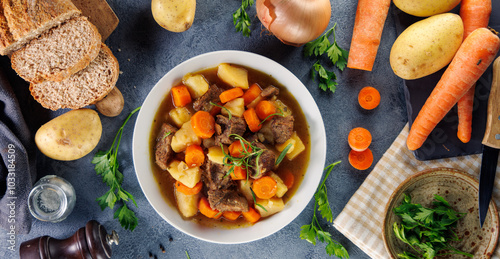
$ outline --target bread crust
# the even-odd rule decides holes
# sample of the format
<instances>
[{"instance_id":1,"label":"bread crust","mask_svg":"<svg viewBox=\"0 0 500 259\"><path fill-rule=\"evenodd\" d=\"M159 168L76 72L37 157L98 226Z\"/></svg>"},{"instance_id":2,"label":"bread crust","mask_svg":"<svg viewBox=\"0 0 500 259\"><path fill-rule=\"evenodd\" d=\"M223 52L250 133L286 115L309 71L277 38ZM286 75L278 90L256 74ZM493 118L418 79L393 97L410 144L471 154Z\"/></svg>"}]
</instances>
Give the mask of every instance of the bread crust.
<instances>
[{"instance_id":1,"label":"bread crust","mask_svg":"<svg viewBox=\"0 0 500 259\"><path fill-rule=\"evenodd\" d=\"M60 82L45 81L37 84L30 84L30 91L35 100L39 102L43 107L54 111L62 108L77 109L93 104L102 99L115 87L119 74L119 66L118 61L109 48L103 42L99 55L89 66L68 78ZM104 61L106 70L98 71L94 74L92 69L102 69ZM100 78L91 78L92 82L88 83L88 77L98 74Z\"/></svg>"},{"instance_id":2,"label":"bread crust","mask_svg":"<svg viewBox=\"0 0 500 259\"><path fill-rule=\"evenodd\" d=\"M31 83L39 83L46 80L58 82L67 78L89 65L92 60L97 57L101 48L101 36L96 27L85 17L81 16L72 19L44 33L38 38L33 40L23 48L13 53L11 57L11 64L13 69L17 72L19 76ZM82 49L76 50L73 48L66 48L64 44L69 39L65 37L61 38L57 33L60 29L63 32L75 24L79 25L83 22L88 27L90 35L86 37L80 34L79 37L85 37L84 41L89 42L86 45L87 49ZM67 62L66 60L69 53L74 51L83 52L76 61Z\"/></svg>"},{"instance_id":3,"label":"bread crust","mask_svg":"<svg viewBox=\"0 0 500 259\"><path fill-rule=\"evenodd\" d=\"M65 21L74 17L81 15L81 11L69 0L1 0L0 25L0 55L7 55L20 48L29 41L35 38L45 31L60 24Z\"/></svg>"}]
</instances>

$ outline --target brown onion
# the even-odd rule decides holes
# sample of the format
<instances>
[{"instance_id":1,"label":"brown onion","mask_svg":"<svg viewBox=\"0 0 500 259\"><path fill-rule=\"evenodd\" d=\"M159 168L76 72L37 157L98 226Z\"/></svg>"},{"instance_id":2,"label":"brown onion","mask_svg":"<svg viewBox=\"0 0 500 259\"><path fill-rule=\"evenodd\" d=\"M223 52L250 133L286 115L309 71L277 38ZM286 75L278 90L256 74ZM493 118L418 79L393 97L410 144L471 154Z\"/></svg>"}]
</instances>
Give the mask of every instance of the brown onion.
<instances>
[{"instance_id":1,"label":"brown onion","mask_svg":"<svg viewBox=\"0 0 500 259\"><path fill-rule=\"evenodd\" d=\"M285 44L296 46L300 46L315 39L321 35L327 27L329 23L331 15L331 5L329 0L256 0L256 9L257 15L262 24L273 34Z\"/></svg>"}]
</instances>

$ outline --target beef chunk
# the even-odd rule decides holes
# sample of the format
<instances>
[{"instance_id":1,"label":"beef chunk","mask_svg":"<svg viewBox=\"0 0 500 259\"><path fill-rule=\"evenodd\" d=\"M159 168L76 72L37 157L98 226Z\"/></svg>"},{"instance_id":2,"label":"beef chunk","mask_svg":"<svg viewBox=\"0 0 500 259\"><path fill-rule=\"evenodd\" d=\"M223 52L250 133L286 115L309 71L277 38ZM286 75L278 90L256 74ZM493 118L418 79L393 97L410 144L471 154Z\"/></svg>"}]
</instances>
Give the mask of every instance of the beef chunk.
<instances>
[{"instance_id":1,"label":"beef chunk","mask_svg":"<svg viewBox=\"0 0 500 259\"><path fill-rule=\"evenodd\" d=\"M279 95L279 89L276 87L271 85L262 90L260 96L266 99L269 99L275 96Z\"/></svg>"},{"instance_id":2,"label":"beef chunk","mask_svg":"<svg viewBox=\"0 0 500 259\"><path fill-rule=\"evenodd\" d=\"M218 210L219 212L230 211L241 211L245 212L248 211L248 202L246 198L234 189L220 189L216 190L208 190L208 200L212 209Z\"/></svg>"},{"instance_id":3,"label":"beef chunk","mask_svg":"<svg viewBox=\"0 0 500 259\"><path fill-rule=\"evenodd\" d=\"M248 211L248 202L245 197L238 193L236 184L230 177L226 176L228 168L225 166L207 161L204 172L204 183L207 188L208 200L212 209L215 209L221 212L226 211Z\"/></svg>"},{"instance_id":4,"label":"beef chunk","mask_svg":"<svg viewBox=\"0 0 500 259\"><path fill-rule=\"evenodd\" d=\"M271 123L271 130L273 135L274 141L277 144L281 144L288 140L292 135L293 133L294 121L294 117L291 115L286 117L278 116L274 116Z\"/></svg>"},{"instance_id":5,"label":"beef chunk","mask_svg":"<svg viewBox=\"0 0 500 259\"><path fill-rule=\"evenodd\" d=\"M259 178L266 173L272 170L273 170L275 164L276 158L274 152L268 149L267 149L265 145L259 142L254 142L253 145L259 148L263 151L259 158L259 171L254 171L251 175L252 178L257 179ZM255 156L254 158L252 158L250 163L255 165L257 161Z\"/></svg>"},{"instance_id":6,"label":"beef chunk","mask_svg":"<svg viewBox=\"0 0 500 259\"><path fill-rule=\"evenodd\" d=\"M223 89L218 87L214 84L209 87L209 88L207 92L196 100L194 101L193 106L194 110L198 111L201 110L205 111L210 112L214 106L209 102L215 103L219 103L220 101L219 95L224 91Z\"/></svg>"},{"instance_id":7,"label":"beef chunk","mask_svg":"<svg viewBox=\"0 0 500 259\"><path fill-rule=\"evenodd\" d=\"M155 153L155 162L162 170L166 170L168 163L170 159L174 153L171 147L172 138L177 129L173 126L164 122L158 135L156 140Z\"/></svg>"},{"instance_id":8,"label":"beef chunk","mask_svg":"<svg viewBox=\"0 0 500 259\"><path fill-rule=\"evenodd\" d=\"M224 189L231 188L235 187L235 183L231 179L230 177L225 177L228 171L228 167L220 164L214 163L208 160L205 165L204 175L205 179L205 184L208 189L216 190L214 189Z\"/></svg>"},{"instance_id":9,"label":"beef chunk","mask_svg":"<svg viewBox=\"0 0 500 259\"><path fill-rule=\"evenodd\" d=\"M216 115L216 123L215 128L216 132L215 143L216 145L220 145L220 143L228 145L234 141L234 138L230 137L231 134L236 134L241 136L245 133L247 125L244 119L234 116L233 115L229 121L229 118L223 115Z\"/></svg>"}]
</instances>

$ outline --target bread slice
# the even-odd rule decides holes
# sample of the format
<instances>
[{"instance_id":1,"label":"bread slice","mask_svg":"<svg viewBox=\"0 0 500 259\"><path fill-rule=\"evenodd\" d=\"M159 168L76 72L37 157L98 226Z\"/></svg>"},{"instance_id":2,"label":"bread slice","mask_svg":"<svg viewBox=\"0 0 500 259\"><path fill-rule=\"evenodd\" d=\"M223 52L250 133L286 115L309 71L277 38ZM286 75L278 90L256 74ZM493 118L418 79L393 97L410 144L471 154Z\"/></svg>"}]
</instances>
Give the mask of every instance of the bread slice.
<instances>
[{"instance_id":1,"label":"bread slice","mask_svg":"<svg viewBox=\"0 0 500 259\"><path fill-rule=\"evenodd\" d=\"M31 0L0 0L0 55L8 55L24 46L27 43L49 29L56 26L73 17L81 15L81 11L73 4L71 0L39 0L35 1Z\"/></svg>"},{"instance_id":2,"label":"bread slice","mask_svg":"<svg viewBox=\"0 0 500 259\"><path fill-rule=\"evenodd\" d=\"M11 64L13 69L25 80L32 83L39 83L45 80L54 81L61 81L84 68L98 55L101 45L101 37L96 27L89 22L87 18L83 16L79 16L68 21L43 33L37 38L31 41L23 48L13 53L11 57Z\"/></svg>"},{"instance_id":3,"label":"bread slice","mask_svg":"<svg viewBox=\"0 0 500 259\"><path fill-rule=\"evenodd\" d=\"M119 72L119 67L118 62L110 50L106 45L102 44L101 50L97 58L92 61L89 66L68 78L60 82L47 81L37 84L30 84L31 95L44 107L52 110L56 110L62 108L78 109L94 103L105 97L114 87L118 78Z\"/></svg>"}]
</instances>

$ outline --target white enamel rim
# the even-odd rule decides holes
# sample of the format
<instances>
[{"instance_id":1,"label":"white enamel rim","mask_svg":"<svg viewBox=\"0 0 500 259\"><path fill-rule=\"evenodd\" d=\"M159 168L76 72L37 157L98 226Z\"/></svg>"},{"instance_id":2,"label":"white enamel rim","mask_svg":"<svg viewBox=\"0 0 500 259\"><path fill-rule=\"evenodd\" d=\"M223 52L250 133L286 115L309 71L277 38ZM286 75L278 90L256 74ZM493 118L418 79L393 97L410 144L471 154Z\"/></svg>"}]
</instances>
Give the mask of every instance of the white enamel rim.
<instances>
[{"instance_id":1,"label":"white enamel rim","mask_svg":"<svg viewBox=\"0 0 500 259\"><path fill-rule=\"evenodd\" d=\"M209 242L224 244L234 244L250 242L269 236L286 226L300 214L312 198L318 186L322 176L326 157L326 135L323 120L316 104L310 93L297 77L280 64L270 59L257 54L241 51L216 51L200 55L183 62L171 70L155 85L146 98L139 113L135 124L133 138L133 158L136 175L142 190L149 202L160 216L177 229L193 237ZM284 210L249 227L232 229L216 228L205 227L190 221L182 219L176 208L168 204L161 195L159 187L152 172L150 153L149 139L153 119L158 108L173 85L181 81L182 76L189 72L193 72L216 66L220 63L233 63L253 68L266 73L272 76L289 90L300 104L309 125L311 147L310 160L305 177L292 199L288 201Z\"/></svg>"}]
</instances>

